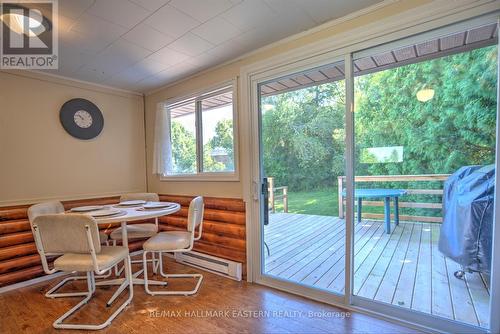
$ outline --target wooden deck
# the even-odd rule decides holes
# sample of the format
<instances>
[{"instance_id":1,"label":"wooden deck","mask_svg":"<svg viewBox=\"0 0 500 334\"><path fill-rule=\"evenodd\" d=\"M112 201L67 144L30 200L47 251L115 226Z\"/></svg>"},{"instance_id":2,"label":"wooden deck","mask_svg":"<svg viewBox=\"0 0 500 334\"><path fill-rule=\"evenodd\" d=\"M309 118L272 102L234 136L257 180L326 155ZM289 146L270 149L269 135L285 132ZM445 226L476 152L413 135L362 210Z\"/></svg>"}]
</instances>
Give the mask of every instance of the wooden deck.
<instances>
[{"instance_id":1,"label":"wooden deck","mask_svg":"<svg viewBox=\"0 0 500 334\"><path fill-rule=\"evenodd\" d=\"M360 296L414 310L484 327L488 326L489 286L488 277L476 273L467 275L465 280L456 279L453 273L460 268L457 264L441 255L437 247L441 225L435 223L403 222L394 228L391 234L386 234L381 221L363 221L355 226L354 294ZM265 239L270 251L270 257L266 253L265 273L296 282L340 293L344 292L344 267L345 221L336 217L281 213L270 214L270 223L265 230Z\"/></svg>"}]
</instances>

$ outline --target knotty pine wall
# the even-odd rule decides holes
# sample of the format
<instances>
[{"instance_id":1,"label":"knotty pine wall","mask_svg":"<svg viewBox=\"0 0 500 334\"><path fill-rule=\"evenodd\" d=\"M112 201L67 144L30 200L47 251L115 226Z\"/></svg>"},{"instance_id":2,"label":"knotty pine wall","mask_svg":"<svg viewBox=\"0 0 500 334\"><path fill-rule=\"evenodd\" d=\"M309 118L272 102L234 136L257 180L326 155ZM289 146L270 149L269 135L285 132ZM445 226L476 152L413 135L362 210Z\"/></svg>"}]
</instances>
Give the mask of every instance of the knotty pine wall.
<instances>
[{"instance_id":1,"label":"knotty pine wall","mask_svg":"<svg viewBox=\"0 0 500 334\"><path fill-rule=\"evenodd\" d=\"M27 215L27 210L30 205L18 205L20 206L0 207L0 287L24 281L45 275L41 263L34 241ZM206 197L202 239L195 242L194 250L200 252L243 263L244 275L246 271L245 203L240 199ZM188 207L192 196L160 195L161 200L180 203L182 207L180 211L174 214L166 216L160 218L159 223L161 231L186 229ZM106 197L104 198L69 201L62 202L66 209L78 206L100 204L113 204L119 202L119 197ZM141 249L143 240L129 242L129 247L131 252ZM120 224L109 224L100 228L109 234L114 229Z\"/></svg>"}]
</instances>

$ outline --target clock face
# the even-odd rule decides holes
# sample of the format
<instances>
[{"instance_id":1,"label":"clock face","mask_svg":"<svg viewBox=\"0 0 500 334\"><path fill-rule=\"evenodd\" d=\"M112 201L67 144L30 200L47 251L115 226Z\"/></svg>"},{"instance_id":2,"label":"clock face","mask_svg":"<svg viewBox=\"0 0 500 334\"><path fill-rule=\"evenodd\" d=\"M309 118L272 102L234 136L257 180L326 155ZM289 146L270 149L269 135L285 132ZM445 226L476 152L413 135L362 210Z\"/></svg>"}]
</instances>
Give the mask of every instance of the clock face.
<instances>
[{"instance_id":1,"label":"clock face","mask_svg":"<svg viewBox=\"0 0 500 334\"><path fill-rule=\"evenodd\" d=\"M93 120L92 117L89 112L88 112L84 110L80 110L76 111L73 118L77 126L84 129L89 128L92 124Z\"/></svg>"},{"instance_id":2,"label":"clock face","mask_svg":"<svg viewBox=\"0 0 500 334\"><path fill-rule=\"evenodd\" d=\"M102 114L98 107L90 101L80 98L76 98L68 101L61 107L60 114L60 121L64 129L71 135L76 138L84 140L89 140L97 137L101 132L104 126L104 119Z\"/></svg>"}]
</instances>

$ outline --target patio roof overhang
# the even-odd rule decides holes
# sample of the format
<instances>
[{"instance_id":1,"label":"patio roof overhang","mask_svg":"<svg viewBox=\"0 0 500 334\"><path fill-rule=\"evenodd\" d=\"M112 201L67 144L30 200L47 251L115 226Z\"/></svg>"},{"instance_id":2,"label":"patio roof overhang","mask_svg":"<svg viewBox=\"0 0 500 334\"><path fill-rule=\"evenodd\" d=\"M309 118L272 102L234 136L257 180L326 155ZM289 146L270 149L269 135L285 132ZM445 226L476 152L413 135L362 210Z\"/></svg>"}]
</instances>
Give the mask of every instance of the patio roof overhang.
<instances>
[{"instance_id":1,"label":"patio roof overhang","mask_svg":"<svg viewBox=\"0 0 500 334\"><path fill-rule=\"evenodd\" d=\"M232 95L232 91L224 93L207 98L201 101L203 111L206 111L214 109L219 108L232 104L233 100ZM171 110L171 117L174 118L181 117L195 112L195 100L189 102L173 108Z\"/></svg>"},{"instance_id":2,"label":"patio roof overhang","mask_svg":"<svg viewBox=\"0 0 500 334\"><path fill-rule=\"evenodd\" d=\"M497 43L498 33L497 24L490 24L482 26L402 47L374 55L367 56L354 60L354 75L357 76L441 57L491 45ZM344 63L340 62L323 66L309 71L280 78L260 85L262 96L271 96L312 86L344 79ZM232 103L232 91L203 100L203 110L207 110L226 106ZM180 105L171 109L172 118L181 117L195 112L194 100Z\"/></svg>"},{"instance_id":3,"label":"patio roof overhang","mask_svg":"<svg viewBox=\"0 0 500 334\"><path fill-rule=\"evenodd\" d=\"M410 64L441 57L495 44L497 41L498 33L497 24L486 25L440 37L399 48L371 56L367 56L354 60L354 75L358 76L383 70ZM324 66L305 72L285 77L265 83L260 86L262 96L270 96L305 88L311 86L344 79L344 64L342 62Z\"/></svg>"}]
</instances>

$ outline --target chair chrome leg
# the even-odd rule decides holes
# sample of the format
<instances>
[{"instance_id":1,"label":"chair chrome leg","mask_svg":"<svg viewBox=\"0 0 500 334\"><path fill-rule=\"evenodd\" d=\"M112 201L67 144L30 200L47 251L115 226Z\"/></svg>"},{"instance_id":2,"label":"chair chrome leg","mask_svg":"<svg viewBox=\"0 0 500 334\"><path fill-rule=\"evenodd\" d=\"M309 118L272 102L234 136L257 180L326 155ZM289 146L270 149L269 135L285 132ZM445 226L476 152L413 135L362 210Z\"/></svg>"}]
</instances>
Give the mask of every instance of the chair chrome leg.
<instances>
[{"instance_id":1,"label":"chair chrome leg","mask_svg":"<svg viewBox=\"0 0 500 334\"><path fill-rule=\"evenodd\" d=\"M68 326L74 326L72 325L66 325L62 324L62 320L63 321L84 305L89 301L92 295L92 284L91 282L92 278L89 271L88 271L87 276L87 280L88 290L86 293L86 297L76 305L68 311L65 313L53 323L53 327L56 328L73 328L71 327L65 327Z\"/></svg>"},{"instance_id":2,"label":"chair chrome leg","mask_svg":"<svg viewBox=\"0 0 500 334\"><path fill-rule=\"evenodd\" d=\"M109 269L108 273L105 275L100 275L94 277L97 279L105 279L110 277L112 273L112 269ZM110 246L110 241L108 240L106 240L105 243L106 246Z\"/></svg>"},{"instance_id":3,"label":"chair chrome leg","mask_svg":"<svg viewBox=\"0 0 500 334\"><path fill-rule=\"evenodd\" d=\"M111 267L108 271L108 273L104 275L98 275L94 277L97 279L105 279L110 277L113 271L113 270Z\"/></svg>"},{"instance_id":4,"label":"chair chrome leg","mask_svg":"<svg viewBox=\"0 0 500 334\"><path fill-rule=\"evenodd\" d=\"M148 251L144 251L143 254L143 269L144 281L144 285L145 291L149 294L151 294L151 291L149 290L148 283L148 279L147 256Z\"/></svg>"},{"instance_id":5,"label":"chair chrome leg","mask_svg":"<svg viewBox=\"0 0 500 334\"><path fill-rule=\"evenodd\" d=\"M201 285L203 279L203 275L199 274L165 274L163 271L163 266L162 253L158 251L159 257L158 261L159 263L159 271L161 275L166 278L193 278L197 279L196 287L192 290L180 291L154 291L150 290L148 285L147 270L147 251L144 251L143 257L144 275L144 284L145 290L148 294L153 295L192 295L197 293Z\"/></svg>"},{"instance_id":6,"label":"chair chrome leg","mask_svg":"<svg viewBox=\"0 0 500 334\"><path fill-rule=\"evenodd\" d=\"M152 257L152 270L154 274L157 274L157 269L156 262L157 260L155 258L155 253L153 252L151 253Z\"/></svg>"},{"instance_id":7,"label":"chair chrome leg","mask_svg":"<svg viewBox=\"0 0 500 334\"><path fill-rule=\"evenodd\" d=\"M132 301L133 295L133 289L132 272L130 260L130 257L127 257L124 261L125 271L125 275L128 283L129 291L129 296L106 321L102 323L97 325L79 324L63 324L62 322L70 316L81 307L89 301L92 295L93 287L95 287L95 283L93 273L87 273L88 283L88 290L86 298L85 298L53 323L53 327L57 329L74 329L95 330L99 330L109 326L119 313Z\"/></svg>"},{"instance_id":8,"label":"chair chrome leg","mask_svg":"<svg viewBox=\"0 0 500 334\"><path fill-rule=\"evenodd\" d=\"M118 277L121 273L121 269L119 272L118 264L117 263L114 267L115 275L116 276ZM116 246L117 244L117 240L113 240L113 246Z\"/></svg>"},{"instance_id":9,"label":"chair chrome leg","mask_svg":"<svg viewBox=\"0 0 500 334\"><path fill-rule=\"evenodd\" d=\"M85 296L89 293L87 292L77 292L59 293L55 293L58 289L68 282L73 281L80 280L84 280L88 278L85 276L74 276L72 277L67 277L62 280L57 284L45 293L45 296L49 298L61 298L68 297Z\"/></svg>"},{"instance_id":10,"label":"chair chrome leg","mask_svg":"<svg viewBox=\"0 0 500 334\"><path fill-rule=\"evenodd\" d=\"M57 284L46 292L45 296L49 298L57 298L74 297L85 296L89 293L87 292L74 292L60 293L56 293L56 291L62 287L62 286L68 282L72 281L81 280L85 280L88 278L85 276L73 276L71 277L67 277L62 280ZM110 269L108 273L104 275L95 276L96 279L103 279L107 278L111 276L112 270Z\"/></svg>"},{"instance_id":11,"label":"chair chrome leg","mask_svg":"<svg viewBox=\"0 0 500 334\"><path fill-rule=\"evenodd\" d=\"M147 261L153 263L153 271L156 275L157 272L157 269L159 265L158 261L153 255L153 258ZM115 276L119 277L122 273L124 269L124 267L118 267L118 263L114 268L115 272ZM131 263L134 264L141 263L143 262L142 259L134 260L131 259ZM113 240L113 246L116 246L116 240Z\"/></svg>"}]
</instances>

